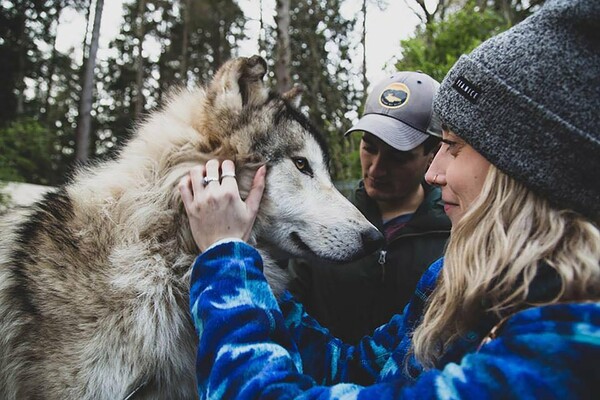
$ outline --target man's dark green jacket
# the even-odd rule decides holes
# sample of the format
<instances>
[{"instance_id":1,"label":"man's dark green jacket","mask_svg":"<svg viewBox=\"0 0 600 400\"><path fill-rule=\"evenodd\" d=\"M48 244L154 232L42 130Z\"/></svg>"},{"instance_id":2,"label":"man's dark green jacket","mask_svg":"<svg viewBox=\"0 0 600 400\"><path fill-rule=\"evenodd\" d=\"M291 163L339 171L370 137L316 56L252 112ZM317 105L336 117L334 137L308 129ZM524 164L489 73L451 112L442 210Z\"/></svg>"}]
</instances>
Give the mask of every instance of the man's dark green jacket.
<instances>
[{"instance_id":1,"label":"man's dark green jacket","mask_svg":"<svg viewBox=\"0 0 600 400\"><path fill-rule=\"evenodd\" d=\"M430 186L424 183L425 198L409 222L392 237L382 248L363 259L347 264L331 264L310 262L303 260L292 260L289 265L293 276L290 289L296 298L304 304L306 311L333 334L348 343L356 343L362 336L372 333L374 329L389 321L392 315L402 313L404 307L409 300L422 274L431 263L443 255L444 248L450 232L451 224L444 212L439 188ZM383 232L383 222L376 202L368 198L362 180L350 200L379 229Z\"/></svg>"}]
</instances>

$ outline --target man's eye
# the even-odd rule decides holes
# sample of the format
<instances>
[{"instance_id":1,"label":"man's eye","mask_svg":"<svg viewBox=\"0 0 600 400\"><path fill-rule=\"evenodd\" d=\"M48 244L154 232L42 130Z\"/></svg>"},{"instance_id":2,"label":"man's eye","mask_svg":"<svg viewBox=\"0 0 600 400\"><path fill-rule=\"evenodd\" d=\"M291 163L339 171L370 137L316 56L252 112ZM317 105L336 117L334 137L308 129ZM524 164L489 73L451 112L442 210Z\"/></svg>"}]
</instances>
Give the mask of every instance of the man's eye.
<instances>
[{"instance_id":1,"label":"man's eye","mask_svg":"<svg viewBox=\"0 0 600 400\"><path fill-rule=\"evenodd\" d=\"M412 160L413 156L412 158L410 154L398 154L400 155L395 155L393 156L393 160L398 163L406 163Z\"/></svg>"},{"instance_id":2,"label":"man's eye","mask_svg":"<svg viewBox=\"0 0 600 400\"><path fill-rule=\"evenodd\" d=\"M297 169L303 173L312 176L312 171L308 162L306 158L302 157L297 157L292 159Z\"/></svg>"}]
</instances>

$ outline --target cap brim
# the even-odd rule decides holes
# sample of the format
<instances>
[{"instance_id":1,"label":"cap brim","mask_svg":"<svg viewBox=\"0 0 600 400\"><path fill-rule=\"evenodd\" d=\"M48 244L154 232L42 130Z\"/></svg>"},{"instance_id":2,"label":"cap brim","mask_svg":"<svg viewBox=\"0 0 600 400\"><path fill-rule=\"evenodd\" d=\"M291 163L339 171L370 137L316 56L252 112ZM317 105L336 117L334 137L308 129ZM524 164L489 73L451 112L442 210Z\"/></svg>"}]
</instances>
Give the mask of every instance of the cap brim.
<instances>
[{"instance_id":1,"label":"cap brim","mask_svg":"<svg viewBox=\"0 0 600 400\"><path fill-rule=\"evenodd\" d=\"M402 151L409 151L415 148L424 142L430 136L394 118L379 114L367 114L362 117L359 122L346 132L345 136L356 131L364 131L373 134L395 149Z\"/></svg>"}]
</instances>

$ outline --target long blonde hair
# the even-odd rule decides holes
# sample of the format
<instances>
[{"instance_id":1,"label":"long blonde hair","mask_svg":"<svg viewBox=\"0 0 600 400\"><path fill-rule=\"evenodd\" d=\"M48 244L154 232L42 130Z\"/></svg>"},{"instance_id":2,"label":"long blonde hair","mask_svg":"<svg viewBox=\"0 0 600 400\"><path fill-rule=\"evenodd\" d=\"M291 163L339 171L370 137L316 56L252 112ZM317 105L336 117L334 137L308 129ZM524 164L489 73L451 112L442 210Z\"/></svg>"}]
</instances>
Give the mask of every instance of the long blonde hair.
<instances>
[{"instance_id":1,"label":"long blonde hair","mask_svg":"<svg viewBox=\"0 0 600 400\"><path fill-rule=\"evenodd\" d=\"M557 296L535 305L572 301L600 299L600 234L596 221L592 222L579 214L568 210L559 210L515 180L491 166L481 193L470 209L454 227L445 254L444 265L435 289L430 298L422 322L414 331L411 352L426 369L433 368L451 344L470 329L474 328L478 320L490 313L501 318L533 305L527 299L531 283L542 261L555 271L559 278L561 286Z\"/></svg>"}]
</instances>

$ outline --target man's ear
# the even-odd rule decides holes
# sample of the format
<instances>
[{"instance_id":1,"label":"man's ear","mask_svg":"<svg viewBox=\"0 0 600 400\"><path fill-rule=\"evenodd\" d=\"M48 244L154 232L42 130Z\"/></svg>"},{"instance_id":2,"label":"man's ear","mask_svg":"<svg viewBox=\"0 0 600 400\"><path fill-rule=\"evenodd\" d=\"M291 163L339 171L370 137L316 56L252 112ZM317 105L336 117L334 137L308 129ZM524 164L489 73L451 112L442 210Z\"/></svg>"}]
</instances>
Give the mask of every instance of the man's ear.
<instances>
[{"instance_id":1,"label":"man's ear","mask_svg":"<svg viewBox=\"0 0 600 400\"><path fill-rule=\"evenodd\" d=\"M264 59L256 55L249 58L243 57L233 59L224 64L217 72L214 78L209 86L207 96L216 110L224 109L241 111L242 107L264 104L268 98L268 89L264 86L263 78L267 71L267 65Z\"/></svg>"}]
</instances>

